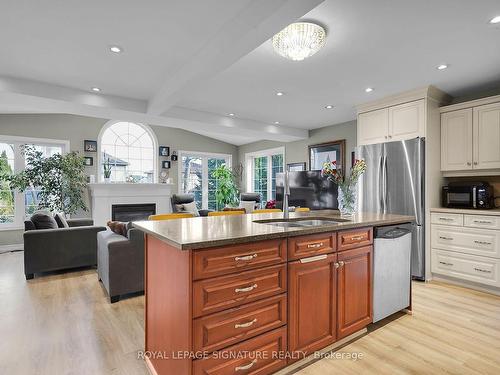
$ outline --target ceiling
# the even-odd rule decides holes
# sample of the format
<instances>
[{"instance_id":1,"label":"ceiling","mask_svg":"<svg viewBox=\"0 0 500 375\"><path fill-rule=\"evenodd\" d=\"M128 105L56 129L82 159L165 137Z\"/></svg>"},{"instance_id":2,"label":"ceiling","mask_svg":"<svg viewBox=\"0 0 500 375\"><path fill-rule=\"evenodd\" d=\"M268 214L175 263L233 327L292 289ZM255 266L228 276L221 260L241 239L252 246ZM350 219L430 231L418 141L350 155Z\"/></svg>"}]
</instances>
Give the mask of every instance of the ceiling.
<instances>
[{"instance_id":1,"label":"ceiling","mask_svg":"<svg viewBox=\"0 0 500 375\"><path fill-rule=\"evenodd\" d=\"M395 93L432 84L454 96L500 87L500 25L490 25L487 21L500 13L500 3L496 0L412 0L349 0L219 0L215 3L201 0L179 1L148 1L146 7L134 0L84 1L62 1L10 0L2 3L0 18L0 44L3 48L0 63L0 113L66 113L143 122L156 125L182 128L235 144L242 144L262 139L289 141L306 138L307 130L355 119L355 105ZM315 55L299 63L287 60L273 52L269 37L296 19L312 20L326 26L327 40L325 47ZM124 48L123 54L113 54L107 48L115 44ZM443 63L450 64L448 69L440 71L435 67ZM101 93L91 93L91 87L101 87ZM374 87L374 92L366 93L365 87ZM278 90L286 94L280 97L274 95ZM334 109L324 109L329 103Z\"/></svg>"}]
</instances>

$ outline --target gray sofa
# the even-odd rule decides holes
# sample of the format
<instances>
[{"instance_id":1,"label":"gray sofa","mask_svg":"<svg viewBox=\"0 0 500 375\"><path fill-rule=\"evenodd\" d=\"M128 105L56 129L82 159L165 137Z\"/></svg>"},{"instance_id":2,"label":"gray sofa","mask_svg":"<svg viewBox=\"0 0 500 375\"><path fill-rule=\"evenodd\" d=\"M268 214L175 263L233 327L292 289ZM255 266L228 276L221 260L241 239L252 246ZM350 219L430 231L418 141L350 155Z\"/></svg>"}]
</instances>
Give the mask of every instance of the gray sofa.
<instances>
[{"instance_id":1,"label":"gray sofa","mask_svg":"<svg viewBox=\"0 0 500 375\"><path fill-rule=\"evenodd\" d=\"M144 259L144 232L134 228L128 229L126 237L112 232L109 228L105 231L101 232L97 234L98 250L98 275L99 279L103 284L110 298L111 303L119 301L121 295L144 291L144 270L145 266Z\"/></svg>"},{"instance_id":2,"label":"gray sofa","mask_svg":"<svg viewBox=\"0 0 500 375\"><path fill-rule=\"evenodd\" d=\"M24 262L25 276L27 280L32 279L35 273L68 269L87 266L95 266L97 263L97 233L106 229L105 227L97 226L93 226L93 221L90 219L67 219L69 228L44 229L35 229L34 223L29 220L25 221L24 244Z\"/></svg>"}]
</instances>

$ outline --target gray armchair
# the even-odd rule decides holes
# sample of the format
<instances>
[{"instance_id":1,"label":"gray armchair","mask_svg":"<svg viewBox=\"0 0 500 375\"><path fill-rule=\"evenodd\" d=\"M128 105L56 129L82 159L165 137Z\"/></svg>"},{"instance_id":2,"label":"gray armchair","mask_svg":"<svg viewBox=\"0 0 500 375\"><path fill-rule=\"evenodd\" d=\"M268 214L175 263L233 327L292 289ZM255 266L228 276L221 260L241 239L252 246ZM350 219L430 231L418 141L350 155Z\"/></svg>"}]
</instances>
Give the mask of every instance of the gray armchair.
<instances>
[{"instance_id":1,"label":"gray armchair","mask_svg":"<svg viewBox=\"0 0 500 375\"><path fill-rule=\"evenodd\" d=\"M190 203L194 201L194 195L192 194L173 194L171 198L172 212L177 213L175 212L179 212L177 205L182 204ZM208 212L213 212L213 210L207 210L201 209L203 210L198 210L200 216L208 216Z\"/></svg>"},{"instance_id":2,"label":"gray armchair","mask_svg":"<svg viewBox=\"0 0 500 375\"><path fill-rule=\"evenodd\" d=\"M144 233L138 229L132 228L127 231L127 237L114 233L109 228L105 231L101 232L97 234L98 248L98 275L99 279L103 284L110 298L110 302L114 303L119 301L121 295L144 291L144 270L145 266L144 241Z\"/></svg>"},{"instance_id":3,"label":"gray armchair","mask_svg":"<svg viewBox=\"0 0 500 375\"><path fill-rule=\"evenodd\" d=\"M256 203L260 203L261 201L261 197L260 193L241 193L240 196L240 201L255 201Z\"/></svg>"},{"instance_id":4,"label":"gray armchair","mask_svg":"<svg viewBox=\"0 0 500 375\"><path fill-rule=\"evenodd\" d=\"M105 227L97 226L93 226L93 221L90 219L67 219L69 228L46 229L34 230L35 226L30 220L25 221L24 244L24 262L25 276L27 280L32 279L35 273L67 269L88 266L95 266L97 263L97 233L106 229Z\"/></svg>"}]
</instances>

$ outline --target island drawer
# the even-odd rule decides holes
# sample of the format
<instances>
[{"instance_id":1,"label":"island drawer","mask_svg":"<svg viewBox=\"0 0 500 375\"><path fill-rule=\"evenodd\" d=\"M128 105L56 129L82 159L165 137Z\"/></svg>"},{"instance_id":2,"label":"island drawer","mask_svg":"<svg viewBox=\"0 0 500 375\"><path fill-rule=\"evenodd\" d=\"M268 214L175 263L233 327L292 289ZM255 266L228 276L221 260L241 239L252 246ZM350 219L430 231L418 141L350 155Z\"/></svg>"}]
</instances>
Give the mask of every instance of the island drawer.
<instances>
[{"instance_id":1,"label":"island drawer","mask_svg":"<svg viewBox=\"0 0 500 375\"><path fill-rule=\"evenodd\" d=\"M286 239L276 239L245 244L226 246L218 248L203 250L198 250L194 252L193 263L193 276L195 280L237 272L244 270L286 262L287 258L287 246Z\"/></svg>"},{"instance_id":2,"label":"island drawer","mask_svg":"<svg viewBox=\"0 0 500 375\"><path fill-rule=\"evenodd\" d=\"M363 228L338 232L338 251L348 250L349 249L371 245L373 242L373 230L372 226L367 228Z\"/></svg>"},{"instance_id":3,"label":"island drawer","mask_svg":"<svg viewBox=\"0 0 500 375\"><path fill-rule=\"evenodd\" d=\"M286 326L248 340L218 352L206 358L195 360L193 363L193 375L226 375L241 374L264 375L271 374L286 366L286 359L280 358L280 354L286 353L287 347L287 337Z\"/></svg>"},{"instance_id":4,"label":"island drawer","mask_svg":"<svg viewBox=\"0 0 500 375\"><path fill-rule=\"evenodd\" d=\"M287 300L286 293L276 296L228 310L203 317L194 320L193 325L194 351L214 351L242 341L282 326L287 323Z\"/></svg>"},{"instance_id":5,"label":"island drawer","mask_svg":"<svg viewBox=\"0 0 500 375\"><path fill-rule=\"evenodd\" d=\"M272 266L244 272L234 275L230 275L197 281L193 283L193 316L197 317L230 308L285 292L287 288L287 264L280 264L282 265Z\"/></svg>"},{"instance_id":6,"label":"island drawer","mask_svg":"<svg viewBox=\"0 0 500 375\"><path fill-rule=\"evenodd\" d=\"M288 258L291 260L329 253L336 251L337 246L336 242L337 238L337 233L320 233L320 234L292 237L288 239Z\"/></svg>"}]
</instances>

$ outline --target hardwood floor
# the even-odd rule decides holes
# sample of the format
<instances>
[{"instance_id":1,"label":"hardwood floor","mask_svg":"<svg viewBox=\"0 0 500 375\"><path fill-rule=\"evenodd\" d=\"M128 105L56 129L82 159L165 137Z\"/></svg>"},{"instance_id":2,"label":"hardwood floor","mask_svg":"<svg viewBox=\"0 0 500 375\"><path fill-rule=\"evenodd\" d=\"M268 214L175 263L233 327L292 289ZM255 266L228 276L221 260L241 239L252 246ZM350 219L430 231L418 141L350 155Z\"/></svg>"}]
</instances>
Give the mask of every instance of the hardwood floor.
<instances>
[{"instance_id":1,"label":"hardwood floor","mask_svg":"<svg viewBox=\"0 0 500 375\"><path fill-rule=\"evenodd\" d=\"M144 333L143 312L144 296L125 299L115 304L110 304L94 270L49 275L26 282L23 276L23 253L0 254L0 374L27 375L148 374L146 367L137 357L137 351L143 349ZM337 351L345 356L354 353L362 353L360 360L324 358L296 373L302 375L347 374L500 374L500 297L439 283L414 283L414 315L397 314L390 322L385 321L370 328L370 333Z\"/></svg>"}]
</instances>

